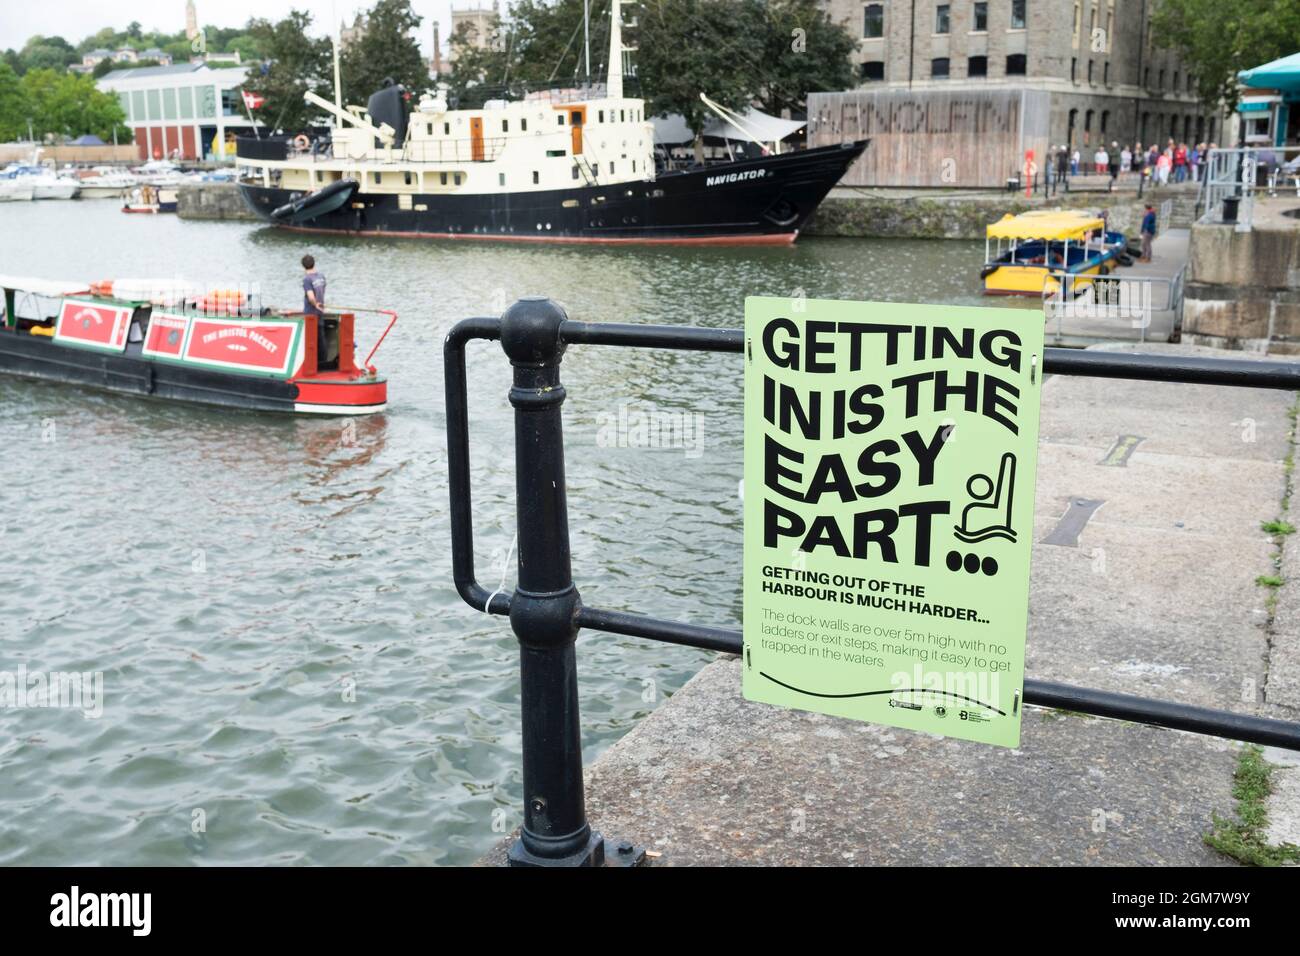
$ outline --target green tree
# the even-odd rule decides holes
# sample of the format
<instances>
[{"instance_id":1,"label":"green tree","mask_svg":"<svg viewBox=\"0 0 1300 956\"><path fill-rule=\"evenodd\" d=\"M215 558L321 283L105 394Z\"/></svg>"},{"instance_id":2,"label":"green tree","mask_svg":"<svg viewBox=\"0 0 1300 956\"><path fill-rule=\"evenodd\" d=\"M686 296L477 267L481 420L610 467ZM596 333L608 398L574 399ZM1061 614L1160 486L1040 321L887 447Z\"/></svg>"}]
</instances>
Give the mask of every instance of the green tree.
<instances>
[{"instance_id":1,"label":"green tree","mask_svg":"<svg viewBox=\"0 0 1300 956\"><path fill-rule=\"evenodd\" d=\"M130 131L125 125L125 116L116 96L99 90L90 76L57 72L51 69L33 69L22 77L22 90L28 104L37 138L41 138L48 134L71 137L92 133L107 141L112 139L116 130L119 142L130 142Z\"/></svg>"},{"instance_id":2,"label":"green tree","mask_svg":"<svg viewBox=\"0 0 1300 956\"><path fill-rule=\"evenodd\" d=\"M830 19L817 0L746 0L751 9L748 20L762 25L760 56L752 67L755 84L755 96L764 111L778 116L787 109L795 113L805 112L807 93L846 89L854 85L853 69L849 57L856 48L856 40L844 27Z\"/></svg>"},{"instance_id":3,"label":"green tree","mask_svg":"<svg viewBox=\"0 0 1300 956\"><path fill-rule=\"evenodd\" d=\"M647 96L647 112L651 115L680 114L695 135L696 159L703 161L703 129L712 113L699 98L701 91L728 109L743 111L757 94L761 72L762 24L754 15L754 6L742 0L647 0L639 19L637 42L638 73Z\"/></svg>"},{"instance_id":4,"label":"green tree","mask_svg":"<svg viewBox=\"0 0 1300 956\"><path fill-rule=\"evenodd\" d=\"M0 141L8 142L27 138L27 121L30 115L30 106L22 82L8 62L0 61Z\"/></svg>"},{"instance_id":5,"label":"green tree","mask_svg":"<svg viewBox=\"0 0 1300 956\"><path fill-rule=\"evenodd\" d=\"M1194 75L1198 95L1203 103L1214 104L1221 100L1234 107L1238 98L1237 73L1300 50L1300 5L1293 0L1243 0L1228 5L1219 0L1162 0L1153 15L1151 31L1156 42L1181 54L1185 67Z\"/></svg>"},{"instance_id":6,"label":"green tree","mask_svg":"<svg viewBox=\"0 0 1300 956\"><path fill-rule=\"evenodd\" d=\"M61 37L45 37L38 35L29 39L20 53L24 67L24 71L36 69L52 69L60 72L80 58L71 45Z\"/></svg>"},{"instance_id":7,"label":"green tree","mask_svg":"<svg viewBox=\"0 0 1300 956\"><path fill-rule=\"evenodd\" d=\"M266 59L260 71L252 71L244 87L259 94L266 100L257 111L258 118L278 129L300 130L321 116L320 110L304 101L303 95L308 89L328 99L332 81L332 54L330 40L312 37L306 35L312 21L311 13L292 9L287 16L274 23L265 19L249 21L248 30Z\"/></svg>"},{"instance_id":8,"label":"green tree","mask_svg":"<svg viewBox=\"0 0 1300 956\"><path fill-rule=\"evenodd\" d=\"M341 67L344 97L348 102L363 103L389 78L415 94L430 86L428 67L413 33L421 24L422 18L414 13L409 0L379 0L365 15L365 28L360 38L350 44L342 56Z\"/></svg>"}]
</instances>

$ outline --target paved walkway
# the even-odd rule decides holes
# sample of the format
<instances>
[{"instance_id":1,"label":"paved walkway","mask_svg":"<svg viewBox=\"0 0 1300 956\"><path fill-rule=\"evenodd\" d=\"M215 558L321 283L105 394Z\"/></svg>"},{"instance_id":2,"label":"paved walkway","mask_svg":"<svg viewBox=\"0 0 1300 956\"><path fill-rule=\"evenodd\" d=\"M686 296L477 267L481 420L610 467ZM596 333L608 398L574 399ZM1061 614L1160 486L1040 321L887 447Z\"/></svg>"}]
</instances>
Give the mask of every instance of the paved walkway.
<instances>
[{"instance_id":1,"label":"paved walkway","mask_svg":"<svg viewBox=\"0 0 1300 956\"><path fill-rule=\"evenodd\" d=\"M607 836L632 839L661 853L659 864L1067 864L1218 865L1231 863L1203 844L1213 813L1232 815L1231 784L1240 746L1212 738L1027 706L1020 750L1011 751L746 702L741 698L739 661L722 656L606 752L589 770L588 807L593 821ZM1039 543L1034 547L1027 671L1033 677L1300 720L1300 582L1282 587L1273 625L1257 575L1275 573L1273 541L1259 525L1278 516L1287 481L1291 393L1052 376L1044 386L1035 541L1047 538L1074 498L1101 499L1074 547ZM1281 771L1272 839L1300 842L1300 766ZM1122 435L1141 438L1124 465L1102 464ZM1283 573L1300 566L1300 543L1289 539Z\"/></svg>"}]
</instances>

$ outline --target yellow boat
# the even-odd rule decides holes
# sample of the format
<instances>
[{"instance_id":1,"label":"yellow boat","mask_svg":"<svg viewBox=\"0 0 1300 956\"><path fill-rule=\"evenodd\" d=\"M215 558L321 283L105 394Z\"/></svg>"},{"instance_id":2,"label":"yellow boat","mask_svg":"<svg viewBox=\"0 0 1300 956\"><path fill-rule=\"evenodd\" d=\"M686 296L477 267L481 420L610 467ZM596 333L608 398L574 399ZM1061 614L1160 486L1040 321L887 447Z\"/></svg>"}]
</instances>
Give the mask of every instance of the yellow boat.
<instances>
[{"instance_id":1,"label":"yellow boat","mask_svg":"<svg viewBox=\"0 0 1300 956\"><path fill-rule=\"evenodd\" d=\"M1078 277L1107 274L1115 269L1127 243L1122 233L1106 232L1104 219L1092 213L1074 210L1035 210L1015 215L1009 214L986 228L985 264L981 272L985 294L1043 296L1057 292L1059 274L1066 273L1074 277L1068 285L1076 294L1092 282Z\"/></svg>"}]
</instances>

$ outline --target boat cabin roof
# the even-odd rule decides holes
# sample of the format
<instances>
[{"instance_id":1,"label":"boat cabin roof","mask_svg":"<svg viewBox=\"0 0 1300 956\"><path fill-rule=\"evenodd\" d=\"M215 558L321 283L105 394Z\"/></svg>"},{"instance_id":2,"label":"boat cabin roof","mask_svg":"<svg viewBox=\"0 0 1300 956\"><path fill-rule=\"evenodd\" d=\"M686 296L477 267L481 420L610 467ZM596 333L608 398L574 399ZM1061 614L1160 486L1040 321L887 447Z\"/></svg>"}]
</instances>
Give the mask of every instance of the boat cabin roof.
<instances>
[{"instance_id":1,"label":"boat cabin roof","mask_svg":"<svg viewBox=\"0 0 1300 956\"><path fill-rule=\"evenodd\" d=\"M54 280L37 278L0 275L0 289L26 292L38 295L54 297L89 293L91 287L86 282Z\"/></svg>"},{"instance_id":2,"label":"boat cabin roof","mask_svg":"<svg viewBox=\"0 0 1300 956\"><path fill-rule=\"evenodd\" d=\"M1014 215L1008 214L998 221L987 226L986 234L989 239L1031 239L1082 240L1089 232L1103 232L1105 224L1101 218L1091 214L1066 211L1044 211Z\"/></svg>"}]
</instances>

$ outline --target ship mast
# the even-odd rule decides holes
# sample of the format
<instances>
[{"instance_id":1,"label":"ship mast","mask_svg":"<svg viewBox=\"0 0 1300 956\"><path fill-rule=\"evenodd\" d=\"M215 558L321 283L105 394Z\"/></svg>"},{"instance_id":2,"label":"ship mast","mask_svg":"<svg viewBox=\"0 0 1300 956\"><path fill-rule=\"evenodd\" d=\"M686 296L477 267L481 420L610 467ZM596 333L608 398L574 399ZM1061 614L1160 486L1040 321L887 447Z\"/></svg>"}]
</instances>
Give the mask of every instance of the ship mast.
<instances>
[{"instance_id":1,"label":"ship mast","mask_svg":"<svg viewBox=\"0 0 1300 956\"><path fill-rule=\"evenodd\" d=\"M610 35L609 61L607 75L607 97L613 99L621 99L623 95L622 53L620 5L620 0L612 0Z\"/></svg>"}]
</instances>

